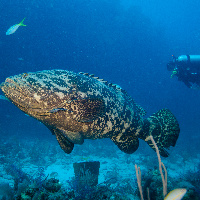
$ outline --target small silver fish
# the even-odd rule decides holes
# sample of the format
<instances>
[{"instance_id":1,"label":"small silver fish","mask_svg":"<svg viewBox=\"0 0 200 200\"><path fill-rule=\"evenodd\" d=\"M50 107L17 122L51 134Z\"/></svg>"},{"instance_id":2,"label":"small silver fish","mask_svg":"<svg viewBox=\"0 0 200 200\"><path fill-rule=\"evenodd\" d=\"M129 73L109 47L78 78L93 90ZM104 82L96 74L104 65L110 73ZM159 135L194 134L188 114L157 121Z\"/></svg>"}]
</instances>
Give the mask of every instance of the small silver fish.
<instances>
[{"instance_id":1,"label":"small silver fish","mask_svg":"<svg viewBox=\"0 0 200 200\"><path fill-rule=\"evenodd\" d=\"M12 26L7 30L6 35L10 35L16 32L19 27L22 26L27 26L23 24L23 22L25 19L25 18L18 24L16 24Z\"/></svg>"},{"instance_id":2,"label":"small silver fish","mask_svg":"<svg viewBox=\"0 0 200 200\"><path fill-rule=\"evenodd\" d=\"M48 112L53 113L60 111L66 111L68 109L62 108L56 108L54 109L53 109Z\"/></svg>"}]
</instances>

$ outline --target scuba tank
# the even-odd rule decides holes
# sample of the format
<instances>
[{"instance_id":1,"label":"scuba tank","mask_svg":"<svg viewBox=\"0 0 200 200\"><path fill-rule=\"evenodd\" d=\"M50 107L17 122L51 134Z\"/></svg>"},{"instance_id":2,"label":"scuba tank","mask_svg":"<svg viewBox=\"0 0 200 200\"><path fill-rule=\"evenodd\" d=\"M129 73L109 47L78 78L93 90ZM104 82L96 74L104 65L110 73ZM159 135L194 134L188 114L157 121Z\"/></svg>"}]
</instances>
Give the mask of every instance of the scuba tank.
<instances>
[{"instance_id":1,"label":"scuba tank","mask_svg":"<svg viewBox=\"0 0 200 200\"><path fill-rule=\"evenodd\" d=\"M177 63L181 62L195 64L200 65L200 55L183 55L179 56L177 59L176 57L176 62L179 62Z\"/></svg>"},{"instance_id":2,"label":"scuba tank","mask_svg":"<svg viewBox=\"0 0 200 200\"><path fill-rule=\"evenodd\" d=\"M173 56L173 60L168 63L167 66L168 71L173 71L177 69L178 67L179 66L184 65L190 67L196 68L196 69L199 73L200 69L200 55L182 55L178 57Z\"/></svg>"}]
</instances>

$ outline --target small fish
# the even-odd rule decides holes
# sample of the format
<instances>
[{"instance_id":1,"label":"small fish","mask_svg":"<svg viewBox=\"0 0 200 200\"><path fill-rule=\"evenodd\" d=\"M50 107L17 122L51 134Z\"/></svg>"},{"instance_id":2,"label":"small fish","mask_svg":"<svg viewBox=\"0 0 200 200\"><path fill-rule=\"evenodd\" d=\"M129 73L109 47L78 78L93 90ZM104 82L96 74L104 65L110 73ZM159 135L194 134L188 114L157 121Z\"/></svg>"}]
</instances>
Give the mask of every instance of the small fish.
<instances>
[{"instance_id":1,"label":"small fish","mask_svg":"<svg viewBox=\"0 0 200 200\"><path fill-rule=\"evenodd\" d=\"M48 112L53 113L60 111L66 111L68 109L62 108L56 108L54 109L53 109Z\"/></svg>"},{"instance_id":2,"label":"small fish","mask_svg":"<svg viewBox=\"0 0 200 200\"><path fill-rule=\"evenodd\" d=\"M27 26L23 24L23 22L25 19L25 18L18 24L16 24L12 26L7 30L6 35L10 35L16 32L17 29L21 26Z\"/></svg>"},{"instance_id":3,"label":"small fish","mask_svg":"<svg viewBox=\"0 0 200 200\"><path fill-rule=\"evenodd\" d=\"M181 200L185 194L186 194L187 190L183 188L177 188L179 189L175 189L170 192L165 198L164 200Z\"/></svg>"}]
</instances>

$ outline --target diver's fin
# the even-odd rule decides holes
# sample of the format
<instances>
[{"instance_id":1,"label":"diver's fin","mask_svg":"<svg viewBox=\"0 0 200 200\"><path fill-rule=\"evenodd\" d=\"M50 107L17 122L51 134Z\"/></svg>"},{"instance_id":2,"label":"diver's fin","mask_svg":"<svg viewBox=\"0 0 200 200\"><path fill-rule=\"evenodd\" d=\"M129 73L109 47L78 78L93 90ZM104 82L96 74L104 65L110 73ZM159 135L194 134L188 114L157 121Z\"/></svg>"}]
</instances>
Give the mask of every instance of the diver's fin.
<instances>
[{"instance_id":1,"label":"diver's fin","mask_svg":"<svg viewBox=\"0 0 200 200\"><path fill-rule=\"evenodd\" d=\"M167 149L171 146L175 146L177 140L179 135L180 130L178 122L173 114L167 109L162 109L148 118L144 120L144 124L141 131L139 132L138 137L141 139L145 140L148 136L152 135L159 149L160 155L164 157L168 157L169 153L165 150ZM153 145L150 140L147 142L151 148L155 150L154 146Z\"/></svg>"},{"instance_id":2,"label":"diver's fin","mask_svg":"<svg viewBox=\"0 0 200 200\"><path fill-rule=\"evenodd\" d=\"M138 149L139 145L139 141L137 137L138 136L132 135L121 134L123 133L117 135L112 137L111 140L117 145L120 150L128 154L132 154L133 153Z\"/></svg>"},{"instance_id":3,"label":"diver's fin","mask_svg":"<svg viewBox=\"0 0 200 200\"><path fill-rule=\"evenodd\" d=\"M75 99L77 100L72 100L68 106L67 107L68 110L70 111L71 117L77 121L84 122L90 122L95 119L101 116L105 113L105 104L103 100L101 99Z\"/></svg>"},{"instance_id":4,"label":"diver's fin","mask_svg":"<svg viewBox=\"0 0 200 200\"><path fill-rule=\"evenodd\" d=\"M60 146L65 153L70 154L72 152L74 145L74 144L65 138L59 130L54 129L50 129L52 133L56 135L56 138Z\"/></svg>"}]
</instances>

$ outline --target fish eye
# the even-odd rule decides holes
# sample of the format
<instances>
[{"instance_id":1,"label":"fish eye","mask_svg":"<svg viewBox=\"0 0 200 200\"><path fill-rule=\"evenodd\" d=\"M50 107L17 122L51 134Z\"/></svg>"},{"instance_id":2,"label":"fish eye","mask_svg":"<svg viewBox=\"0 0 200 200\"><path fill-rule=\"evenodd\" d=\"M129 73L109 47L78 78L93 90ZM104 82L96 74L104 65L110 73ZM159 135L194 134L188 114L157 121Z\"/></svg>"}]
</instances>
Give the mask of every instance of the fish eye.
<instances>
[{"instance_id":1,"label":"fish eye","mask_svg":"<svg viewBox=\"0 0 200 200\"><path fill-rule=\"evenodd\" d=\"M28 75L28 73L23 73L21 76L24 78L26 78Z\"/></svg>"}]
</instances>

